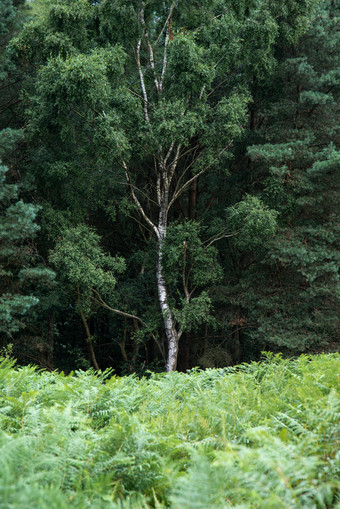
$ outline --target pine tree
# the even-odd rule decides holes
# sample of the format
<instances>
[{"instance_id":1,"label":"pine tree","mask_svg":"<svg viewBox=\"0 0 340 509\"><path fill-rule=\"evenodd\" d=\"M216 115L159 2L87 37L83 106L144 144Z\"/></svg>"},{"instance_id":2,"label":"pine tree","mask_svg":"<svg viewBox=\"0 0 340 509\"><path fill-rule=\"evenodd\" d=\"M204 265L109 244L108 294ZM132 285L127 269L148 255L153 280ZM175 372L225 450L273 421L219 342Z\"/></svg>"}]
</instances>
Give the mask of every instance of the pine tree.
<instances>
[{"instance_id":1,"label":"pine tree","mask_svg":"<svg viewBox=\"0 0 340 509\"><path fill-rule=\"evenodd\" d=\"M1 164L0 169L0 251L0 273L1 283L0 306L0 333L3 338L7 338L25 326L25 319L30 309L40 301L37 295L37 286L53 278L53 273L44 268L36 267L36 253L28 241L34 236L38 229L36 222L37 206L25 203L18 198L18 185L6 183L6 176L7 168Z\"/></svg>"},{"instance_id":2,"label":"pine tree","mask_svg":"<svg viewBox=\"0 0 340 509\"><path fill-rule=\"evenodd\" d=\"M281 48L280 64L273 80L258 92L258 101L261 105L256 112L254 142L247 151L250 157L248 166L250 189L258 194L267 205L278 211L279 231L265 251L257 255L248 247L239 250L240 270L239 277L230 294L243 320L244 337L268 347L285 348L294 351L335 347L338 337L340 303L339 256L340 239L339 220L340 180L339 94L340 90L340 56L339 5L333 2L323 2L318 6L315 18L307 34L290 47Z\"/></svg>"},{"instance_id":3,"label":"pine tree","mask_svg":"<svg viewBox=\"0 0 340 509\"><path fill-rule=\"evenodd\" d=\"M46 345L41 342L43 314L50 305L48 302L53 286L54 273L44 266L33 241L39 228L36 218L39 207L24 201L25 190L20 179L20 160L24 159L23 144L23 123L19 108L21 102L20 87L25 72L23 68L16 64L9 48L10 41L18 32L25 19L27 13L24 1L1 0L0 5L0 43L3 50L0 55L0 260L0 344L3 348L10 343L14 344L14 354L22 360L26 354L39 362L39 354L36 347L45 352L49 367L53 366L53 349L46 351Z\"/></svg>"}]
</instances>

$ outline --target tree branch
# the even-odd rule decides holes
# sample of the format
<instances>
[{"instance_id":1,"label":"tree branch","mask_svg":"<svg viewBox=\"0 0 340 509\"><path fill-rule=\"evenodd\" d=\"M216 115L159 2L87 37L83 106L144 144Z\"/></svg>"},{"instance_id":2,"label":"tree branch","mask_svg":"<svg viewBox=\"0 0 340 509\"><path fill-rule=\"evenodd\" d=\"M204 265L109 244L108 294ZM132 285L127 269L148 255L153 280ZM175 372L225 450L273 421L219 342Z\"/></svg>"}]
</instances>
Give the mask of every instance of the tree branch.
<instances>
[{"instance_id":1,"label":"tree branch","mask_svg":"<svg viewBox=\"0 0 340 509\"><path fill-rule=\"evenodd\" d=\"M144 210L135 193L134 186L131 181L130 175L128 169L127 165L124 160L122 164L125 172L127 182L130 188L131 194L137 206L139 211L144 219L147 223L153 230L158 238L159 234L157 228L147 215Z\"/></svg>"},{"instance_id":2,"label":"tree branch","mask_svg":"<svg viewBox=\"0 0 340 509\"><path fill-rule=\"evenodd\" d=\"M165 22L161 31L160 32L158 37L155 42L153 47L155 47L158 43L164 31L168 25L171 18L174 10L176 6L177 0L175 0L172 5L170 9L170 12Z\"/></svg>"},{"instance_id":3,"label":"tree branch","mask_svg":"<svg viewBox=\"0 0 340 509\"><path fill-rule=\"evenodd\" d=\"M140 54L142 38L141 40L140 38L137 44L137 49L136 56L137 64L140 80L143 96L143 101L144 117L147 124L151 127L151 126L148 113L148 98L143 74L141 66Z\"/></svg>"},{"instance_id":4,"label":"tree branch","mask_svg":"<svg viewBox=\"0 0 340 509\"><path fill-rule=\"evenodd\" d=\"M144 9L142 9L141 12L141 22L144 28L145 34L145 38L149 51L149 57L150 65L154 74L154 81L157 92L160 94L160 89L159 82L156 75L155 64L153 50L152 46L150 42L148 34L146 30L146 27L144 15Z\"/></svg>"},{"instance_id":5,"label":"tree branch","mask_svg":"<svg viewBox=\"0 0 340 509\"><path fill-rule=\"evenodd\" d=\"M159 82L160 93L162 92L163 88L164 79L167 67L167 50L170 38L170 28L172 15L176 5L176 1L172 4L169 15L166 21L165 28L166 26L168 27L166 33L164 48L163 61L162 71L161 76ZM164 27L163 30L164 32Z\"/></svg>"},{"instance_id":6,"label":"tree branch","mask_svg":"<svg viewBox=\"0 0 340 509\"><path fill-rule=\"evenodd\" d=\"M180 143L177 148L175 156L173 162L172 161L169 177L169 185L170 185L174 175L179 159L180 151L182 146Z\"/></svg>"},{"instance_id":7,"label":"tree branch","mask_svg":"<svg viewBox=\"0 0 340 509\"><path fill-rule=\"evenodd\" d=\"M93 288L89 288L97 295L98 299L98 300L92 297L91 298L93 301L116 314L129 318L136 320L147 329L151 336L153 338L157 345L163 358L164 359L165 359L165 355L163 350L159 342L156 337L150 330L147 324L142 319L135 315L113 308L106 303L101 296L97 290Z\"/></svg>"},{"instance_id":8,"label":"tree branch","mask_svg":"<svg viewBox=\"0 0 340 509\"><path fill-rule=\"evenodd\" d=\"M170 208L176 200L184 191L186 189L190 186L192 182L207 171L210 166L216 162L227 149L231 146L233 142L231 141L227 146L223 148L213 160L208 165L182 185L178 190L174 192L173 197L170 201L168 207L168 211ZM195 162L192 162L190 166ZM187 171L188 167L187 167L185 171Z\"/></svg>"}]
</instances>

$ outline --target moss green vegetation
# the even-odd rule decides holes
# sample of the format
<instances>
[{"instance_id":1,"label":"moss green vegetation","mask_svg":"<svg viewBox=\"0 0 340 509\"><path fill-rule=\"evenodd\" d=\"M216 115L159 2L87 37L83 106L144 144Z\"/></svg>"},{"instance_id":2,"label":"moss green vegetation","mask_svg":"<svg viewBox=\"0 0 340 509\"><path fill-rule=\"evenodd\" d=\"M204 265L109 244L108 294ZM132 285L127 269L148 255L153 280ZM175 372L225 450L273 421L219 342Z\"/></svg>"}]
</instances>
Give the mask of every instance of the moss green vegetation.
<instances>
[{"instance_id":1,"label":"moss green vegetation","mask_svg":"<svg viewBox=\"0 0 340 509\"><path fill-rule=\"evenodd\" d=\"M333 354L287 360L270 354L261 362L220 370L193 371L189 373L151 374L149 378L117 377L111 373L77 372L69 376L52 372L42 372L33 367L16 368L7 358L0 365L0 507L8 509L81 508L143 509L150 508L194 509L247 508L340 508L339 487L340 453L338 449L340 413L339 390L340 355Z\"/></svg>"}]
</instances>

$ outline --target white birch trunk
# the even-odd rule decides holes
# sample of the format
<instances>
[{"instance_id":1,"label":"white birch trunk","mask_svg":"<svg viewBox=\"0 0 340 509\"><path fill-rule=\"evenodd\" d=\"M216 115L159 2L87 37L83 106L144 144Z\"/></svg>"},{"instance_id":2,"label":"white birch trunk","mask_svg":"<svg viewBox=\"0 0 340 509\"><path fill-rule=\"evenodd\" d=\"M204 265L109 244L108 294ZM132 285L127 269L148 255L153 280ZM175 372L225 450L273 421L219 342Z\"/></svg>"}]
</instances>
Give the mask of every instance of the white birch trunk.
<instances>
[{"instance_id":1,"label":"white birch trunk","mask_svg":"<svg viewBox=\"0 0 340 509\"><path fill-rule=\"evenodd\" d=\"M158 227L157 262L156 272L158 292L160 306L163 318L168 348L168 353L166 365L166 371L168 372L176 370L177 364L178 348L179 334L177 333L175 321L168 301L168 295L165 278L163 273L162 252L164 241L166 236L167 222L166 213L167 203L163 202L161 208Z\"/></svg>"}]
</instances>

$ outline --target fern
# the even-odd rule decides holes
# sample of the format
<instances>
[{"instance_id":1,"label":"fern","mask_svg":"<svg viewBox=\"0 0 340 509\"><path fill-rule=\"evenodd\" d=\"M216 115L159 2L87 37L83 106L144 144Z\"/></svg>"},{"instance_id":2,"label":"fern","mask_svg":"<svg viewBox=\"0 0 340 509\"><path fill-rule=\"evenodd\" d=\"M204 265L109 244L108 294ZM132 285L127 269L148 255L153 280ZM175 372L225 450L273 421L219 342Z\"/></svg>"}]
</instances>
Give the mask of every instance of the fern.
<instances>
[{"instance_id":1,"label":"fern","mask_svg":"<svg viewBox=\"0 0 340 509\"><path fill-rule=\"evenodd\" d=\"M79 371L69 376L39 371L33 367L15 367L13 361L6 359L0 363L0 507L15 509L56 508L154 509L241 508L301 508L322 509L334 507L339 503L339 475L340 471L339 432L340 413L339 390L340 356L335 354L289 360L268 354L262 362L225 369L192 370L188 373L152 374L147 378L138 379L134 376L116 377L109 372L99 373Z\"/></svg>"}]
</instances>

